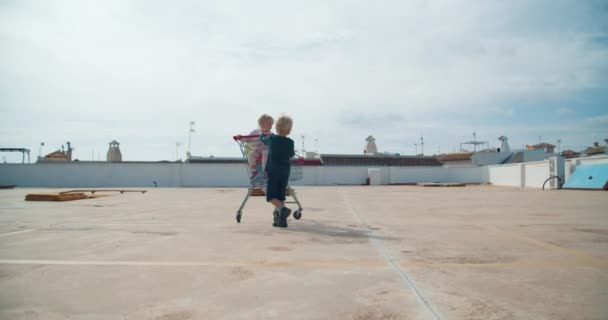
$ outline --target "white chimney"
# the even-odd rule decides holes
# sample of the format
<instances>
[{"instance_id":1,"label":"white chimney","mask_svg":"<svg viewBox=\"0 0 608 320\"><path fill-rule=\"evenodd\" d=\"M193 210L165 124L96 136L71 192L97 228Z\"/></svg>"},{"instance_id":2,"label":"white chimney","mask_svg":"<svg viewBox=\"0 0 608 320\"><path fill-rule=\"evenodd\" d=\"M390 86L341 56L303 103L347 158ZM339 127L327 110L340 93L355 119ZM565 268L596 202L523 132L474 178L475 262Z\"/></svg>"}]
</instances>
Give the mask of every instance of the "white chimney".
<instances>
[{"instance_id":1,"label":"white chimney","mask_svg":"<svg viewBox=\"0 0 608 320\"><path fill-rule=\"evenodd\" d=\"M377 154L377 148L375 142L375 138L372 138L374 137L370 135L370 136L366 138L366 147L364 153L366 155L373 155Z\"/></svg>"},{"instance_id":2,"label":"white chimney","mask_svg":"<svg viewBox=\"0 0 608 320\"><path fill-rule=\"evenodd\" d=\"M500 150L501 153L506 153L510 152L510 147L508 143L508 138L505 136L500 136L498 139L501 141Z\"/></svg>"}]
</instances>

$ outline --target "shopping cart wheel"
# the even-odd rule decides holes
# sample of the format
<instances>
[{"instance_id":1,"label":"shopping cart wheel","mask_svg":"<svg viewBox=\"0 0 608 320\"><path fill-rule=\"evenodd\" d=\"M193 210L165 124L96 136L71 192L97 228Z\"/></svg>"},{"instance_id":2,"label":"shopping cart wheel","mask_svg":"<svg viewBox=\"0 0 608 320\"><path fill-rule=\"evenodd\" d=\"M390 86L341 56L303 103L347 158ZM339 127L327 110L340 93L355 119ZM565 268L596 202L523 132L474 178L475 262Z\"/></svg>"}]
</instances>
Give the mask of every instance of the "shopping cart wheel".
<instances>
[{"instance_id":1,"label":"shopping cart wheel","mask_svg":"<svg viewBox=\"0 0 608 320\"><path fill-rule=\"evenodd\" d=\"M298 220L302 217L302 210L298 209L300 210L296 210L293 214L293 217Z\"/></svg>"},{"instance_id":2,"label":"shopping cart wheel","mask_svg":"<svg viewBox=\"0 0 608 320\"><path fill-rule=\"evenodd\" d=\"M237 224L238 223L240 223L242 214L241 212L237 212L236 217Z\"/></svg>"}]
</instances>

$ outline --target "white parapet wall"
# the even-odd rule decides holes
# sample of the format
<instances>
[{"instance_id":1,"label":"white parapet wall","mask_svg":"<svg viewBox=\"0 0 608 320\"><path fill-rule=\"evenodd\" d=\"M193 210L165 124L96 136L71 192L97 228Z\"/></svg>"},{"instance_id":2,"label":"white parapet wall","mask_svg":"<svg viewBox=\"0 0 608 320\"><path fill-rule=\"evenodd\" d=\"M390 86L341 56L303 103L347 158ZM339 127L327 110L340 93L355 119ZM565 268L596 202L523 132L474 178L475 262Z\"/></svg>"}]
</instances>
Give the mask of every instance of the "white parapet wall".
<instances>
[{"instance_id":1,"label":"white parapet wall","mask_svg":"<svg viewBox=\"0 0 608 320\"><path fill-rule=\"evenodd\" d=\"M153 187L155 183L159 187L243 187L248 185L246 167L242 164L200 164L178 163L138 162L107 163L103 162L74 162L68 163L4 164L0 164L0 185L14 185L21 187L85 188L92 187ZM487 183L489 178L488 167L371 167L380 170L381 184L396 184L430 182L450 182ZM290 185L366 185L370 167L356 166L304 166L302 180L290 181Z\"/></svg>"},{"instance_id":2,"label":"white parapet wall","mask_svg":"<svg viewBox=\"0 0 608 320\"><path fill-rule=\"evenodd\" d=\"M542 188L546 181L546 187L553 189L558 189L560 185L556 179L548 179L555 176L564 179L564 159L561 157L553 157L548 160L513 164L488 166L489 182L494 185L518 187Z\"/></svg>"},{"instance_id":3,"label":"white parapet wall","mask_svg":"<svg viewBox=\"0 0 608 320\"><path fill-rule=\"evenodd\" d=\"M506 165L498 165L488 166L489 178L489 182L494 185L520 187L524 186L522 179L522 164L510 164Z\"/></svg>"},{"instance_id":4,"label":"white parapet wall","mask_svg":"<svg viewBox=\"0 0 608 320\"><path fill-rule=\"evenodd\" d=\"M551 176L550 167L550 161L536 161L534 162L528 162L524 164L524 186L531 188L541 188L544 182Z\"/></svg>"}]
</instances>

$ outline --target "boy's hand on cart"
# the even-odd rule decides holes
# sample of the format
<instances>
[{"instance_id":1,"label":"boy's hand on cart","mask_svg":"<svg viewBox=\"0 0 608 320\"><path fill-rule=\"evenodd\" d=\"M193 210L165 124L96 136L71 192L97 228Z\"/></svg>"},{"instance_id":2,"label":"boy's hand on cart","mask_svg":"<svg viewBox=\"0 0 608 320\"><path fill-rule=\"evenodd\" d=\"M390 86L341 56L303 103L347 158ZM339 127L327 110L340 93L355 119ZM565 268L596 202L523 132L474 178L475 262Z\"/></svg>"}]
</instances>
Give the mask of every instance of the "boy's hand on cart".
<instances>
[{"instance_id":1,"label":"boy's hand on cart","mask_svg":"<svg viewBox=\"0 0 608 320\"><path fill-rule=\"evenodd\" d=\"M236 135L232 137L234 138L233 139L236 141L240 140L242 139L242 135Z\"/></svg>"}]
</instances>

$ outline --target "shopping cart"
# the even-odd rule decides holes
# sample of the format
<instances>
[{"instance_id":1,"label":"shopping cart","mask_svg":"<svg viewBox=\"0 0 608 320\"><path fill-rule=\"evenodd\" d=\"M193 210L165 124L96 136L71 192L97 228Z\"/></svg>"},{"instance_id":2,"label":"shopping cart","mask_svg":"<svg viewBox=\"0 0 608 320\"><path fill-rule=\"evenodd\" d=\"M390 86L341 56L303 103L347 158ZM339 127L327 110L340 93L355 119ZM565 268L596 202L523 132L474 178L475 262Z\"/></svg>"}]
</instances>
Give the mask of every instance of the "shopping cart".
<instances>
[{"instance_id":1,"label":"shopping cart","mask_svg":"<svg viewBox=\"0 0 608 320\"><path fill-rule=\"evenodd\" d=\"M245 161L245 165L247 169L247 178L250 182L247 193L243 201L236 214L236 221L240 223L242 215L242 211L246 204L250 196L258 196L265 195L265 194L260 186L265 186L265 179L262 183L257 179L250 180L250 176L251 174L247 156L251 150L248 143L254 139L259 139L261 135L248 135L244 136L238 135L233 137L239 146L242 155ZM289 181L295 181L303 179L303 166L304 160L300 157L296 157L291 160L291 168ZM298 209L292 213L295 219L301 219L303 209L297 197L295 189L288 185L286 192L286 196L292 197L295 201L285 201L285 203L297 203ZM264 170L258 170L258 172L262 172Z\"/></svg>"}]
</instances>

